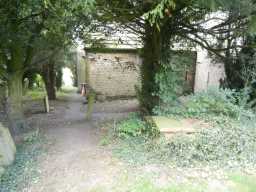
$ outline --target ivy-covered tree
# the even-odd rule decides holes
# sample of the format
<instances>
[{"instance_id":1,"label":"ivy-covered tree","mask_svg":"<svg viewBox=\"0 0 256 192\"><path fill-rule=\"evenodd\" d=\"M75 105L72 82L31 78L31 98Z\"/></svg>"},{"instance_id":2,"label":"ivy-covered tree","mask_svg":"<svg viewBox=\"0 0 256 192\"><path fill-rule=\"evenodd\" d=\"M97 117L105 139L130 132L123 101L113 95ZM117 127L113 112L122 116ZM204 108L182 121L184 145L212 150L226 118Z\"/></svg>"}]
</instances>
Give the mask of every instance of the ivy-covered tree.
<instances>
[{"instance_id":1,"label":"ivy-covered tree","mask_svg":"<svg viewBox=\"0 0 256 192\"><path fill-rule=\"evenodd\" d=\"M227 40L240 37L247 32L249 27L253 26L255 10L255 0L235 0L231 1L221 0L158 0L150 1L131 0L127 1L121 0L98 0L99 12L100 17L99 20L104 24L110 22L114 22L120 25L120 28L128 30L139 35L143 42L143 47L142 52L143 62L141 70L142 83L141 98L141 103L143 107L150 111L159 103L159 98L156 93L159 91L159 85L156 81L156 75L165 63L161 60L166 56L165 52L170 50L174 46L191 48L199 46L209 51L220 59L224 61L226 57L223 53L227 50L238 48L238 45L219 47L217 42L221 41L227 45Z\"/></svg>"}]
</instances>

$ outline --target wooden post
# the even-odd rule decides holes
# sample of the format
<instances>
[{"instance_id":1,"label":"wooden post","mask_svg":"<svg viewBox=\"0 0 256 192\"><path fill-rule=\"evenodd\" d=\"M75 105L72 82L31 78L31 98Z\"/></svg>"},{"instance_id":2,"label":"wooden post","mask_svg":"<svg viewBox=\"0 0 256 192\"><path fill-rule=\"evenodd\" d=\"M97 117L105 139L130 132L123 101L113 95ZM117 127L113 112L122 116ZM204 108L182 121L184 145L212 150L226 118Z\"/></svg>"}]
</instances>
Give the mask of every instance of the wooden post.
<instances>
[{"instance_id":1,"label":"wooden post","mask_svg":"<svg viewBox=\"0 0 256 192\"><path fill-rule=\"evenodd\" d=\"M96 96L95 92L91 91L93 92L89 92L89 94L87 98L88 100L87 110L86 115L86 119L89 120L91 119L93 111L93 108Z\"/></svg>"},{"instance_id":2,"label":"wooden post","mask_svg":"<svg viewBox=\"0 0 256 192\"><path fill-rule=\"evenodd\" d=\"M45 112L48 113L50 112L50 109L48 96L45 96L44 100L45 108Z\"/></svg>"}]
</instances>

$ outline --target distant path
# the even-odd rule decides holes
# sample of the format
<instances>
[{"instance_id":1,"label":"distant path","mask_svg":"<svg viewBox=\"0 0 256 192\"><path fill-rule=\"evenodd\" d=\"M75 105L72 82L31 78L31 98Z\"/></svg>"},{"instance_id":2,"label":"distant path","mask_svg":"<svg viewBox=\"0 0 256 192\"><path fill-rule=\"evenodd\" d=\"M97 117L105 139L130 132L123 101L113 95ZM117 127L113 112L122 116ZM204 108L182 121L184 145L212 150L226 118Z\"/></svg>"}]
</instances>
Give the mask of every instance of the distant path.
<instances>
[{"instance_id":1,"label":"distant path","mask_svg":"<svg viewBox=\"0 0 256 192\"><path fill-rule=\"evenodd\" d=\"M97 103L95 106L95 111L92 121L85 121L85 106L82 105L82 98L76 94L71 94L66 101L58 101L55 105L55 112L47 116L42 116L40 124L47 137L53 139L55 142L50 148L47 156L42 159L40 163L41 178L37 183L33 184L27 189L23 191L38 192L85 192L98 186L110 186L116 179L122 170L121 163L112 157L110 151L99 146L100 136L99 130L95 125L95 123L109 119L125 117L129 111L135 110L137 105L136 101L119 101L103 103Z\"/></svg>"}]
</instances>

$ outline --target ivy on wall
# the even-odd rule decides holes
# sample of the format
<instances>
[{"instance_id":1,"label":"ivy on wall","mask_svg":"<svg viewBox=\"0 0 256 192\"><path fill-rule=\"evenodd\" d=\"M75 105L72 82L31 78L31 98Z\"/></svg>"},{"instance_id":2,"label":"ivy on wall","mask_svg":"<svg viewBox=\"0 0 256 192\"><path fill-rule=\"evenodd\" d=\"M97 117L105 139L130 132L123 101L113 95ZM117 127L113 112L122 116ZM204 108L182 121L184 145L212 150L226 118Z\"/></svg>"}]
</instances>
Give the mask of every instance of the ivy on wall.
<instances>
[{"instance_id":1,"label":"ivy on wall","mask_svg":"<svg viewBox=\"0 0 256 192\"><path fill-rule=\"evenodd\" d=\"M179 96L186 94L190 94L193 92L196 61L196 52L183 51L177 52L171 51L167 51L161 60L161 68L155 77L155 81L159 88L157 92L154 93L155 96L159 98L159 102L156 108L169 107L176 103Z\"/></svg>"}]
</instances>

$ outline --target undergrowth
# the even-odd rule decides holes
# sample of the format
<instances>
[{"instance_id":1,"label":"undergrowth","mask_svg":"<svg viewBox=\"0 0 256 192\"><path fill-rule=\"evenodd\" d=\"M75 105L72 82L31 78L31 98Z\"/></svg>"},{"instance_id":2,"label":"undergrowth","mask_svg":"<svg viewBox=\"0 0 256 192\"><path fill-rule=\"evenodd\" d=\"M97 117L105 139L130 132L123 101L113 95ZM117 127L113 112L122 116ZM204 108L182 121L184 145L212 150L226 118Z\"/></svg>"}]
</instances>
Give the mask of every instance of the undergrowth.
<instances>
[{"instance_id":1,"label":"undergrowth","mask_svg":"<svg viewBox=\"0 0 256 192\"><path fill-rule=\"evenodd\" d=\"M152 130L146 126L142 128L136 124L141 121L140 125L145 125L141 117L136 116L132 119L122 120L116 130L121 133L125 132L128 137L122 138L118 146L114 149L114 153L121 158L132 163L148 163L156 161L182 167L189 167L209 165L213 165L218 167L239 168L251 167L255 168L256 162L256 117L252 110L246 107L245 97L241 97L242 94L229 90L217 90L212 89L207 91L188 96L183 102L164 111L163 106L158 114L163 115L180 118L194 118L206 121L211 127L205 128L199 132L192 135L178 135L167 141L163 139L148 137L144 135L142 130ZM130 131L139 129L139 134L127 134L127 127Z\"/></svg>"},{"instance_id":2,"label":"undergrowth","mask_svg":"<svg viewBox=\"0 0 256 192\"><path fill-rule=\"evenodd\" d=\"M133 137L137 137L143 135L146 131L146 126L145 122L141 119L137 113L131 113L128 118L117 123L116 128L116 130L115 130L118 136L118 137L127 138L131 136Z\"/></svg>"},{"instance_id":3,"label":"undergrowth","mask_svg":"<svg viewBox=\"0 0 256 192\"><path fill-rule=\"evenodd\" d=\"M111 191L114 192L126 191L133 192L200 192L204 191L205 187L203 186L196 186L189 184L178 185L173 183L171 183L165 186L160 186L155 184L152 180L152 179L145 177L140 177L135 179L135 181L128 181L126 178L123 182L122 177L119 181L116 186L111 187ZM104 192L106 191L106 187L102 186L97 186L97 187L90 190L90 192Z\"/></svg>"},{"instance_id":4,"label":"undergrowth","mask_svg":"<svg viewBox=\"0 0 256 192\"><path fill-rule=\"evenodd\" d=\"M47 94L45 89L41 88L35 88L33 89L28 89L23 97L24 100L34 100L43 99ZM56 92L57 96L57 98L60 98L67 97L70 93L75 92L76 89L71 87L63 87L63 88L59 90Z\"/></svg>"},{"instance_id":5,"label":"undergrowth","mask_svg":"<svg viewBox=\"0 0 256 192\"><path fill-rule=\"evenodd\" d=\"M43 146L45 142L45 140L41 134L37 131L34 132L29 134L27 134L24 138L24 142L21 144L17 145L17 149L16 158L14 164L7 168L5 172L0 179L0 192L19 192L26 188L29 183L37 182L39 178L39 171L37 165L37 161L40 156L45 152L45 148Z\"/></svg>"},{"instance_id":6,"label":"undergrowth","mask_svg":"<svg viewBox=\"0 0 256 192\"><path fill-rule=\"evenodd\" d=\"M234 174L230 176L230 179L234 184L232 188L232 191L237 192L255 192L256 188L256 177L243 175L244 174Z\"/></svg>"},{"instance_id":7,"label":"undergrowth","mask_svg":"<svg viewBox=\"0 0 256 192\"><path fill-rule=\"evenodd\" d=\"M222 117L232 119L239 120L244 117L249 118L254 116L253 112L247 104L248 96L242 92L236 92L235 90L225 89L220 89L212 87L205 91L200 92L181 98L169 105L163 104L155 107L154 112L157 115L173 116L186 117L190 117L194 118L205 119L209 121L216 118L221 119Z\"/></svg>"}]
</instances>

